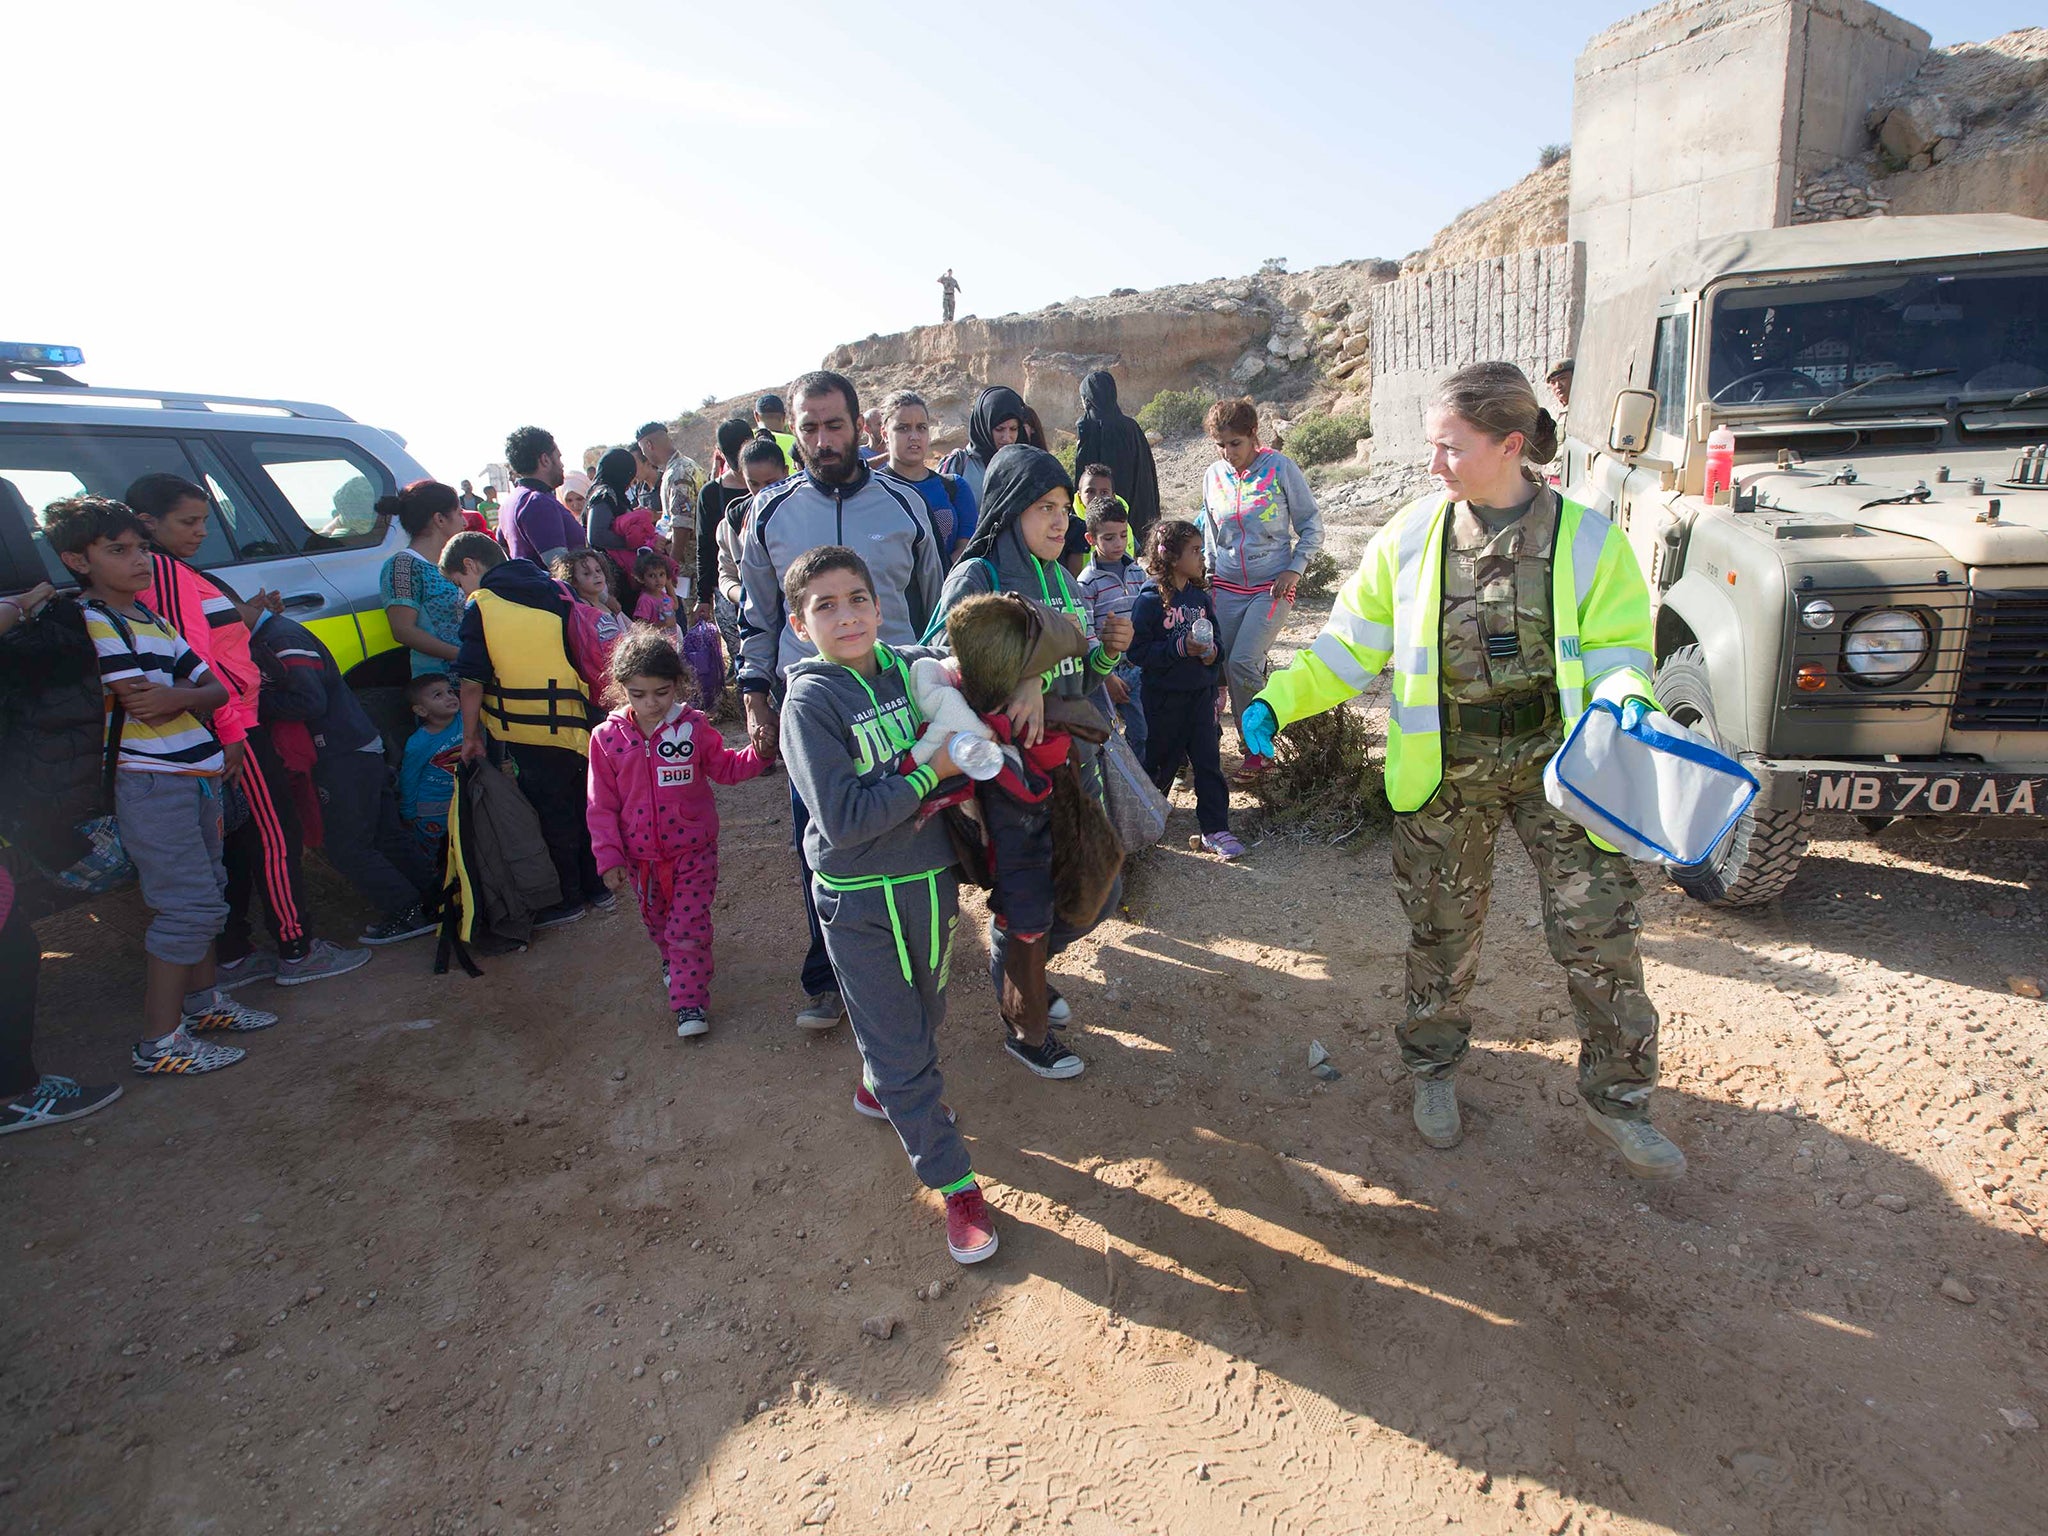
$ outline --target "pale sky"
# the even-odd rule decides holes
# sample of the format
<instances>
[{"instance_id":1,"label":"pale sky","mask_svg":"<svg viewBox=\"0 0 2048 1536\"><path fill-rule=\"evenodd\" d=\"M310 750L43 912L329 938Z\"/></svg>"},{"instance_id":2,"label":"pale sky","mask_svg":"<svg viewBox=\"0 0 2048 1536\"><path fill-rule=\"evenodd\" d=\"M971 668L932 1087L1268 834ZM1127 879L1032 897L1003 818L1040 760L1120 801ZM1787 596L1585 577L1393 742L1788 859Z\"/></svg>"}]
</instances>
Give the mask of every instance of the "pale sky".
<instances>
[{"instance_id":1,"label":"pale sky","mask_svg":"<svg viewBox=\"0 0 2048 1536\"><path fill-rule=\"evenodd\" d=\"M0 337L82 346L88 382L317 400L399 433L438 478L472 476L520 423L548 426L569 450L626 438L641 421L793 376L840 342L938 319L938 273L955 268L964 312L994 315L1086 294L1249 272L1271 255L1304 266L1415 250L1456 213L1511 183L1569 131L1571 60L1588 37L1636 7L1588 0L1477 0L1461 5L1044 0L1014 7L665 3L661 0L328 0L20 3L0 7L0 48L13 82L6 184L15 219L0 284ZM1900 9L1946 44L2035 22L2039 0L1941 1Z\"/></svg>"}]
</instances>

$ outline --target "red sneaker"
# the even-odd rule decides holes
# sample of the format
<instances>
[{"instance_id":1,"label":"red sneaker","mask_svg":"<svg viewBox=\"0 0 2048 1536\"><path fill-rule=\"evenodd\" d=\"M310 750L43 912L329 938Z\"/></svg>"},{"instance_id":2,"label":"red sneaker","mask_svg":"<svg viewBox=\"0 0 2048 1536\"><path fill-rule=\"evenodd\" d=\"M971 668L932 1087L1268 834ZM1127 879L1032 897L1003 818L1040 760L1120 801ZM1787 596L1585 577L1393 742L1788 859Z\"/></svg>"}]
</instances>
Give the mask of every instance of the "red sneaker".
<instances>
[{"instance_id":1,"label":"red sneaker","mask_svg":"<svg viewBox=\"0 0 2048 1536\"><path fill-rule=\"evenodd\" d=\"M1246 788L1256 784L1273 771L1276 764L1272 757L1247 752L1239 765L1229 777L1229 783L1234 787Z\"/></svg>"},{"instance_id":2,"label":"red sneaker","mask_svg":"<svg viewBox=\"0 0 2048 1536\"><path fill-rule=\"evenodd\" d=\"M852 1104L858 1113L868 1118L886 1120L886 1112L864 1082L857 1084ZM950 1106L941 1100L940 1109L948 1124L956 1123L956 1114Z\"/></svg>"},{"instance_id":3,"label":"red sneaker","mask_svg":"<svg viewBox=\"0 0 2048 1536\"><path fill-rule=\"evenodd\" d=\"M977 1184L946 1196L948 1249L957 1262L968 1264L979 1262L993 1255L998 1248L998 1240L986 1202Z\"/></svg>"}]
</instances>

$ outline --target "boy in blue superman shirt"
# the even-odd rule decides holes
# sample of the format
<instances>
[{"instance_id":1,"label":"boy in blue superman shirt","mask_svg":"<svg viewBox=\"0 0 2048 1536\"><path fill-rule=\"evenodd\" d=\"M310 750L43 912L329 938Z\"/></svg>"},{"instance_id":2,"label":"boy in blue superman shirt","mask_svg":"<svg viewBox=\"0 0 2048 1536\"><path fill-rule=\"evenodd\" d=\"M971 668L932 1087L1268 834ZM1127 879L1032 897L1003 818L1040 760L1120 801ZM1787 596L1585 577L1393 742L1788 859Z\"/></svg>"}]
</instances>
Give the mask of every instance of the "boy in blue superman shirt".
<instances>
[{"instance_id":1,"label":"boy in blue superman shirt","mask_svg":"<svg viewBox=\"0 0 2048 1536\"><path fill-rule=\"evenodd\" d=\"M424 850L432 853L446 834L449 806L455 789L451 770L436 759L460 749L462 737L459 697L446 674L430 673L413 678L407 688L408 700L419 725L406 742L399 772L398 786L400 815Z\"/></svg>"}]
</instances>

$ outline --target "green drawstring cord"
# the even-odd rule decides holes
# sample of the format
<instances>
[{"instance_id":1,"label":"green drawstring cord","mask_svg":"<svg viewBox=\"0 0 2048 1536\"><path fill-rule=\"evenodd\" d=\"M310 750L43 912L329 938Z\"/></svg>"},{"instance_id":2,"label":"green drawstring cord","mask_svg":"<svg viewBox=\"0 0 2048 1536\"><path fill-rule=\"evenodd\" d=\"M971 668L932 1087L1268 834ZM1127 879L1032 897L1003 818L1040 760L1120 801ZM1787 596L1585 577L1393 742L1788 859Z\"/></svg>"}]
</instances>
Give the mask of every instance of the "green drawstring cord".
<instances>
[{"instance_id":1,"label":"green drawstring cord","mask_svg":"<svg viewBox=\"0 0 2048 1536\"><path fill-rule=\"evenodd\" d=\"M926 885L930 915L930 944L929 967L936 973L941 963L941 943L937 893L937 879L942 870L932 870L920 874L901 876L880 875L856 879L839 879L816 872L817 880L829 889L840 892L851 892L881 889L884 893L902 975L906 983L915 985L907 942L894 898L894 890L901 885L920 883Z\"/></svg>"}]
</instances>

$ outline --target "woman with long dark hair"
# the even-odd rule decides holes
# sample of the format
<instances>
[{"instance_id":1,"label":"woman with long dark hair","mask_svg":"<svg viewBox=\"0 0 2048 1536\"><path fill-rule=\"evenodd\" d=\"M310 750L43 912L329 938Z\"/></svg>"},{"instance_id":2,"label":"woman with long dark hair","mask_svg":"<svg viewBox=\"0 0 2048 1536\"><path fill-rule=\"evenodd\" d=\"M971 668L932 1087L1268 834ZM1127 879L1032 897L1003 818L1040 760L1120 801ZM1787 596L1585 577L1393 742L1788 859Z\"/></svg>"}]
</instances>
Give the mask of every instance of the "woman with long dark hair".
<instances>
[{"instance_id":1,"label":"woman with long dark hair","mask_svg":"<svg viewBox=\"0 0 2048 1536\"><path fill-rule=\"evenodd\" d=\"M410 671L413 676L452 672L464 600L461 590L439 569L439 555L450 538L466 529L458 491L435 480L420 480L377 502L376 512L397 518L410 543L387 560L380 574L380 595L393 637L410 652Z\"/></svg>"}]
</instances>

